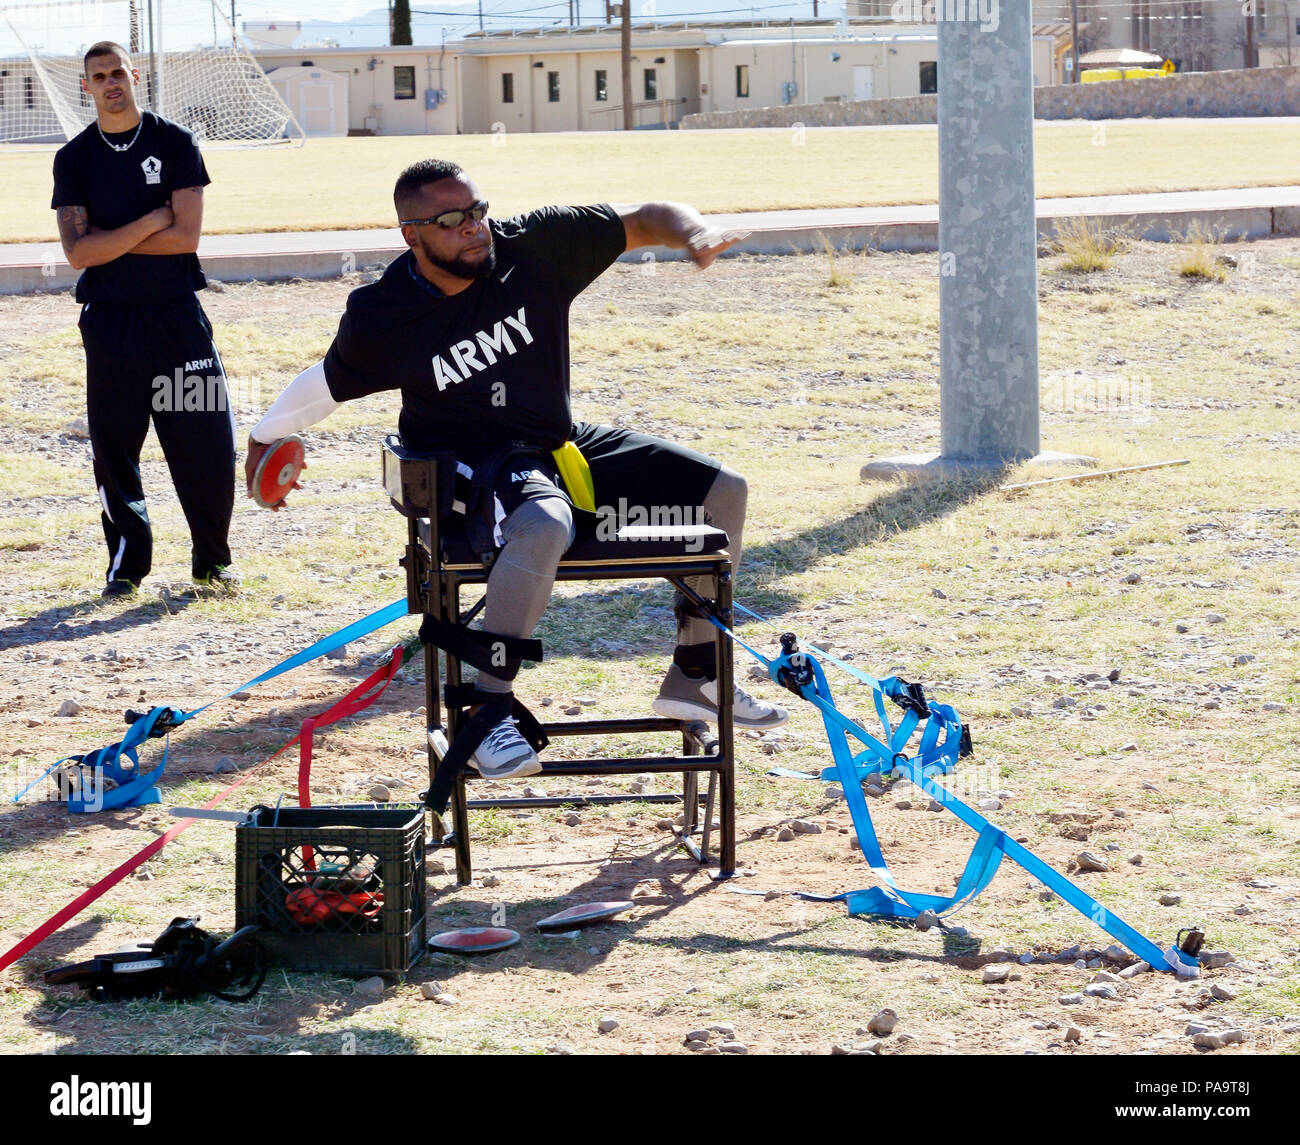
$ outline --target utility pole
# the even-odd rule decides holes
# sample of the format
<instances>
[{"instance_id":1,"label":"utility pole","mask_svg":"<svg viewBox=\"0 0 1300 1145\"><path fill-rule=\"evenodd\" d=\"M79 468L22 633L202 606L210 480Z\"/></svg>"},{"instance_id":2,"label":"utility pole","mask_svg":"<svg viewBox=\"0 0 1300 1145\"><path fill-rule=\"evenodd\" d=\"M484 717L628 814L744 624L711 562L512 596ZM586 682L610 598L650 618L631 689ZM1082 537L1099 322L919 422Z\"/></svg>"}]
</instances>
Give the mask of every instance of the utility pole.
<instances>
[{"instance_id":1,"label":"utility pole","mask_svg":"<svg viewBox=\"0 0 1300 1145\"><path fill-rule=\"evenodd\" d=\"M863 468L862 477L935 476L974 472L997 472L1001 466L1030 459L1083 461L1040 452L1038 314L1033 145L1032 28L1030 3L1003 3L997 30L987 31L974 21L940 20L937 27L939 190L939 243L940 453L881 459Z\"/></svg>"},{"instance_id":2,"label":"utility pole","mask_svg":"<svg viewBox=\"0 0 1300 1145\"><path fill-rule=\"evenodd\" d=\"M635 117L632 101L633 90L631 68L631 6L629 0L623 0L621 7L621 42L622 88L624 130L629 131L633 130Z\"/></svg>"},{"instance_id":3,"label":"utility pole","mask_svg":"<svg viewBox=\"0 0 1300 1145\"><path fill-rule=\"evenodd\" d=\"M1072 34L1071 47L1071 83L1078 83L1080 71L1078 41L1078 19L1077 0L1071 0L1071 30Z\"/></svg>"},{"instance_id":4,"label":"utility pole","mask_svg":"<svg viewBox=\"0 0 1300 1145\"><path fill-rule=\"evenodd\" d=\"M1244 68L1251 68L1255 66L1255 0L1247 0L1245 7L1245 51Z\"/></svg>"},{"instance_id":5,"label":"utility pole","mask_svg":"<svg viewBox=\"0 0 1300 1145\"><path fill-rule=\"evenodd\" d=\"M483 9L482 0L479 0L478 7L478 24L480 33L482 33L484 29L483 18Z\"/></svg>"}]
</instances>

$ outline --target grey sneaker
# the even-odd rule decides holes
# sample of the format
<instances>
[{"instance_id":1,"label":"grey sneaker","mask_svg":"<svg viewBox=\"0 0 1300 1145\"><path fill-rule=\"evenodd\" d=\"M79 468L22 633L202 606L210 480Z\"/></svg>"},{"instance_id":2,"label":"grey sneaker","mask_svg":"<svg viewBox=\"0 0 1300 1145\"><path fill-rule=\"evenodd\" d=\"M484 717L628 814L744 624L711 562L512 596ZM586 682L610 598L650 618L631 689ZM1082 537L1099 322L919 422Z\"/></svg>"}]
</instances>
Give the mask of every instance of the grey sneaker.
<instances>
[{"instance_id":1,"label":"grey sneaker","mask_svg":"<svg viewBox=\"0 0 1300 1145\"><path fill-rule=\"evenodd\" d=\"M517 730L516 721L508 716L492 728L471 757L469 764L484 778L496 780L534 775L541 772L542 767L536 752Z\"/></svg>"},{"instance_id":2,"label":"grey sneaker","mask_svg":"<svg viewBox=\"0 0 1300 1145\"><path fill-rule=\"evenodd\" d=\"M718 687L716 680L697 680L686 677L678 665L672 664L652 705L656 713L669 718L703 720L716 723ZM733 700L733 720L736 726L766 729L778 727L788 721L788 712L783 708L755 698L736 685Z\"/></svg>"}]
</instances>

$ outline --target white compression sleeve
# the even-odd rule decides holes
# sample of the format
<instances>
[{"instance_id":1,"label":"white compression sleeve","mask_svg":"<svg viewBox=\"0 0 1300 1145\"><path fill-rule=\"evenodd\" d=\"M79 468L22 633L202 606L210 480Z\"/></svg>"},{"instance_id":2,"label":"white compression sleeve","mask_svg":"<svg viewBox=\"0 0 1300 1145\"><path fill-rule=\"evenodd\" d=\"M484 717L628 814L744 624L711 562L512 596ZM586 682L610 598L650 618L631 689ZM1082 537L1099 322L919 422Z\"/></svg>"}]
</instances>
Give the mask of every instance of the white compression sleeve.
<instances>
[{"instance_id":1,"label":"white compression sleeve","mask_svg":"<svg viewBox=\"0 0 1300 1145\"><path fill-rule=\"evenodd\" d=\"M330 393L321 360L298 375L279 396L251 432L252 439L263 444L270 444L288 435L308 427L325 418L339 406Z\"/></svg>"}]
</instances>

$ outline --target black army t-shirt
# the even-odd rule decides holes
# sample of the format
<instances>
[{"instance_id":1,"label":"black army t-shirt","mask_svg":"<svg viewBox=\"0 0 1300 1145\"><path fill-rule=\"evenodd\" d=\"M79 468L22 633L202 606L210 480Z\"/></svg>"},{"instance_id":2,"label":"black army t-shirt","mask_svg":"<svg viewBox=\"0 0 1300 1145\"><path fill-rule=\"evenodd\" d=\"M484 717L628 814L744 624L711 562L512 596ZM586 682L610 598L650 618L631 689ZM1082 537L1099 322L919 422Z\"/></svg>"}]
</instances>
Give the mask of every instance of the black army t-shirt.
<instances>
[{"instance_id":1,"label":"black army t-shirt","mask_svg":"<svg viewBox=\"0 0 1300 1145\"><path fill-rule=\"evenodd\" d=\"M116 151L106 144L95 121L55 153L53 207L85 206L90 224L105 231L121 227L168 203L172 191L211 183L193 135L186 129L145 110L138 136L130 143L136 131L104 134L114 145L132 144L127 151ZM149 255L127 253L108 263L86 268L77 285L76 300L83 302L123 302L135 300L159 300L186 295L207 286L196 254Z\"/></svg>"},{"instance_id":2,"label":"black army t-shirt","mask_svg":"<svg viewBox=\"0 0 1300 1145\"><path fill-rule=\"evenodd\" d=\"M353 291L323 366L333 399L342 401L396 388L403 392L399 429L405 444L417 450L453 449L464 452L516 440L554 449L567 440L570 432L568 311L572 300L626 250L626 234L621 219L611 206L550 207L490 224L497 259L493 272L456 295L445 296L420 277L410 250L393 262L379 281Z\"/></svg>"}]
</instances>

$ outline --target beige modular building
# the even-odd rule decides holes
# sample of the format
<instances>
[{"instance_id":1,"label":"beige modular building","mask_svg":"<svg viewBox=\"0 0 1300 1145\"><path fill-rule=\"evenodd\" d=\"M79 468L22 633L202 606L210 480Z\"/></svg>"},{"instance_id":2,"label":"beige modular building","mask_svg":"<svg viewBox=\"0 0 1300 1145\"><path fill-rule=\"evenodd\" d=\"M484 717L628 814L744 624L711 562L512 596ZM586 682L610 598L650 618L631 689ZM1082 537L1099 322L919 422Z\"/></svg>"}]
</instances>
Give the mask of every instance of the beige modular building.
<instances>
[{"instance_id":1,"label":"beige modular building","mask_svg":"<svg viewBox=\"0 0 1300 1145\"><path fill-rule=\"evenodd\" d=\"M441 47L324 48L273 48L254 51L255 57L283 91L298 89L285 70L300 67L347 78L347 98L332 96L336 124L341 103L347 106L347 130L353 134L435 134L615 130L623 128L621 59L618 27L593 25L574 28L475 33ZM937 52L934 26L824 21L797 25L677 22L634 24L631 58L634 123L644 129L673 127L688 113L914 95L935 90ZM1056 59L1060 28L1037 31L1033 46L1035 84L1060 82ZM307 88L323 101L325 88Z\"/></svg>"},{"instance_id":2,"label":"beige modular building","mask_svg":"<svg viewBox=\"0 0 1300 1145\"><path fill-rule=\"evenodd\" d=\"M253 55L283 97L296 93L315 102L314 129L303 123L306 134L401 135L454 134L462 130L457 109L456 58L450 47L435 46L355 48L318 47L258 49ZM289 69L300 69L311 76L311 82L294 83ZM337 76L347 82L343 91L336 91Z\"/></svg>"}]
</instances>

